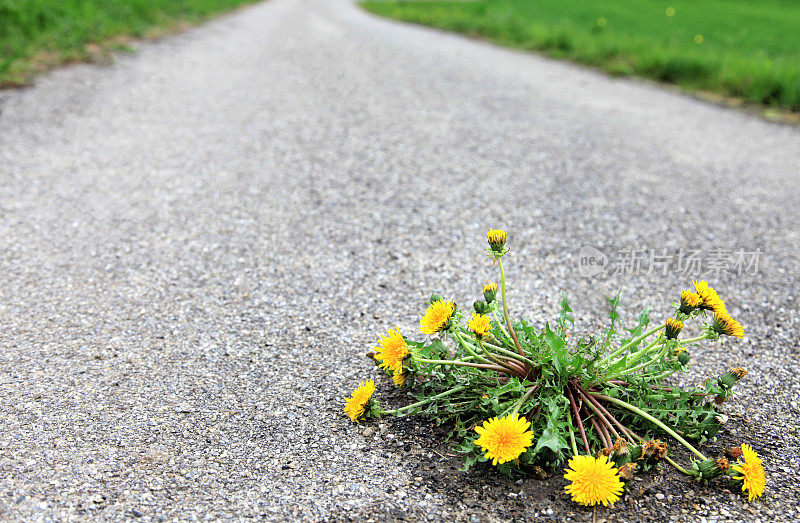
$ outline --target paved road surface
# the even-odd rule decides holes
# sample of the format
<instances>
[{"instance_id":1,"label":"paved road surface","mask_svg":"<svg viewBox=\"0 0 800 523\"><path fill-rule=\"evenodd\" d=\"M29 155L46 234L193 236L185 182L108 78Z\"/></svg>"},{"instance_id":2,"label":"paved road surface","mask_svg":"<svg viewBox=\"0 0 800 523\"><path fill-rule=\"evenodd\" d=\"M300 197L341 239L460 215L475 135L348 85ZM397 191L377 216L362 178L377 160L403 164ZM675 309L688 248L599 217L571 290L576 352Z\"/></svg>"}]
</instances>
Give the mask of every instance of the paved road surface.
<instances>
[{"instance_id":1,"label":"paved road surface","mask_svg":"<svg viewBox=\"0 0 800 523\"><path fill-rule=\"evenodd\" d=\"M611 79L585 69L367 15L346 1L271 0L120 57L111 67L81 65L52 72L30 89L0 93L0 517L26 519L77 516L168 518L248 516L275 519L411 518L486 520L543 516L589 518L591 513L566 502L562 479L511 481L483 469L465 475L427 422L405 420L350 426L340 410L340 399L365 377L377 377L385 403L405 401L362 355L388 325L414 333L426 294L436 289L468 304L491 273L482 252L485 230L492 225L510 231L511 307L541 323L554 317L561 290L569 292L583 329L594 327L604 314L602 295L623 287L631 315L651 303L658 318L695 273L579 275L575 262L581 245L596 245L609 255L645 248L761 249L758 275L707 274L747 328L747 336L695 354L695 378L741 364L751 371L733 402L723 444L751 442L766 461L769 493L751 506L721 487L707 488L671 474L644 477L631 499L597 515L623 518L758 518L787 521L797 518L800 372L797 270L800 265L800 131L716 107L645 83Z\"/></svg>"}]
</instances>

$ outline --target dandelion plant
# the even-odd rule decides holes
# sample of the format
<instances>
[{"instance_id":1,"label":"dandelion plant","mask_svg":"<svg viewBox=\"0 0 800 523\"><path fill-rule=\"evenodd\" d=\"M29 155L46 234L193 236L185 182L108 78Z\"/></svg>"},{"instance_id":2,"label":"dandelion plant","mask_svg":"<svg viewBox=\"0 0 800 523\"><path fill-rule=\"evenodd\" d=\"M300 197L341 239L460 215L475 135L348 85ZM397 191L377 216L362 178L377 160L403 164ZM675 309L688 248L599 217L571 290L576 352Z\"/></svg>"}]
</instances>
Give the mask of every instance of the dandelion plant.
<instances>
[{"instance_id":1,"label":"dandelion plant","mask_svg":"<svg viewBox=\"0 0 800 523\"><path fill-rule=\"evenodd\" d=\"M723 476L751 500L764 494L765 480L762 462L748 444L729 450L727 456L708 457L694 445L715 438L726 418L720 410L734 386L747 372L738 367L686 389L666 383L670 375L690 371L691 349L700 343L717 341L721 336L743 338L744 327L730 315L722 298L704 281L694 282L694 289L681 291L673 317L653 327L646 308L631 327L622 327L619 314L620 296L608 297L610 326L596 335L576 336L572 311L565 296L557 320L538 327L527 320L512 320L506 297L506 276L502 260L508 252L506 232L493 229L487 233L489 259L498 268L500 285L489 281L470 312L434 293L420 322L421 342L404 337L398 329L390 329L370 355L396 386L408 389L417 401L394 409L383 409L374 397L374 381L363 382L346 401L345 411L353 422L384 416L426 415L440 423L450 422L467 470L478 462L490 462L505 474L525 473L537 466L554 467L566 465L567 492L577 504L590 505L615 503L634 475L664 462L704 483ZM690 464L680 465L672 457L663 438L684 446L692 456ZM681 333L688 322L698 323L702 329L699 336L681 338Z\"/></svg>"}]
</instances>

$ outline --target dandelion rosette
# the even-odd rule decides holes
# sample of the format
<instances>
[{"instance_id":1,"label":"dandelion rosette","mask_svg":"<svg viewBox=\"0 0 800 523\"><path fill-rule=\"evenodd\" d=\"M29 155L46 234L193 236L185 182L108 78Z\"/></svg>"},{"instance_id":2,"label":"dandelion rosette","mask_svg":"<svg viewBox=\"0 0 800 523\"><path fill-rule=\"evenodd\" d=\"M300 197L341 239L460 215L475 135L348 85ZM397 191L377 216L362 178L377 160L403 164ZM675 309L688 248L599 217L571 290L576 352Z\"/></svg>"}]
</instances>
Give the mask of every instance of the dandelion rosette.
<instances>
[{"instance_id":1,"label":"dandelion rosette","mask_svg":"<svg viewBox=\"0 0 800 523\"><path fill-rule=\"evenodd\" d=\"M460 442L457 449L465 458L465 470L486 459L509 475L541 470L568 462L566 491L581 505L609 505L620 499L626 481L630 481L639 470L646 472L662 461L701 481L725 474L752 499L764 494L764 466L749 446L741 446L728 459L707 457L691 443L715 438L725 420L720 406L746 371L737 367L688 387L665 381L675 373L688 371L688 349L702 340L717 341L721 334L742 338L744 328L728 314L724 303L706 281L696 281L694 291L683 290L675 316L653 327L646 308L636 318L636 324L624 325L619 312L620 294L608 297L610 325L602 333L576 333L574 315L565 295L557 320L539 325L527 319L513 319L507 305L507 283L503 257L507 253L506 232L492 228L487 235L492 266L497 267L499 279L484 286L468 322L454 302L433 293L420 322L420 331L427 336L422 342L404 338L397 328L387 330L370 354L381 368L390 373L395 386L405 386L416 401L384 410L373 397L375 386L371 379L360 385L346 401L345 412L353 422L380 416L427 415L435 424L450 423ZM686 469L667 456L668 445L656 437L680 444L696 457ZM706 323L699 336L680 338L693 321ZM704 321L711 310L713 322ZM621 436L611 443L619 428Z\"/></svg>"}]
</instances>

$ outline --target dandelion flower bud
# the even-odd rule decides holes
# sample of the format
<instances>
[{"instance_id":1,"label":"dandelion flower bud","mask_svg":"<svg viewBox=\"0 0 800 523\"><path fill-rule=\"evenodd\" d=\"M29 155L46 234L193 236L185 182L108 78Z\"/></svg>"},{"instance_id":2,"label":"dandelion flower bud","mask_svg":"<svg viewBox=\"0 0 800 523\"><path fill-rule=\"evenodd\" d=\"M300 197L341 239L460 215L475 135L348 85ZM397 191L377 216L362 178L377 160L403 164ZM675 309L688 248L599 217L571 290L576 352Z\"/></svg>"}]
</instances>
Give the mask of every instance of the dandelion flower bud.
<instances>
[{"instance_id":1,"label":"dandelion flower bud","mask_svg":"<svg viewBox=\"0 0 800 523\"><path fill-rule=\"evenodd\" d=\"M726 472L730 467L728 460L724 458L719 458L715 459L708 459L697 464L697 468L701 475L703 480L710 480L717 477Z\"/></svg>"},{"instance_id":2,"label":"dandelion flower bud","mask_svg":"<svg viewBox=\"0 0 800 523\"><path fill-rule=\"evenodd\" d=\"M484 286L483 291L484 297L487 303L491 304L496 298L497 286L495 282L491 282Z\"/></svg>"},{"instance_id":3,"label":"dandelion flower bud","mask_svg":"<svg viewBox=\"0 0 800 523\"><path fill-rule=\"evenodd\" d=\"M747 374L746 370L740 367L736 367L725 373L718 378L720 384L723 388L730 389L737 382Z\"/></svg>"},{"instance_id":4,"label":"dandelion flower bud","mask_svg":"<svg viewBox=\"0 0 800 523\"><path fill-rule=\"evenodd\" d=\"M486 302L480 300L474 302L473 307L476 313L480 314L484 314L488 311L488 307L486 303Z\"/></svg>"},{"instance_id":5,"label":"dandelion flower bud","mask_svg":"<svg viewBox=\"0 0 800 523\"><path fill-rule=\"evenodd\" d=\"M676 339L678 335L682 329L684 325L681 321L674 319L670 318L666 320L666 325L665 330L667 339Z\"/></svg>"},{"instance_id":6,"label":"dandelion flower bud","mask_svg":"<svg viewBox=\"0 0 800 523\"><path fill-rule=\"evenodd\" d=\"M506 242L507 236L506 232L502 230L490 229L487 234L488 242L491 250L496 253L502 253Z\"/></svg>"}]
</instances>

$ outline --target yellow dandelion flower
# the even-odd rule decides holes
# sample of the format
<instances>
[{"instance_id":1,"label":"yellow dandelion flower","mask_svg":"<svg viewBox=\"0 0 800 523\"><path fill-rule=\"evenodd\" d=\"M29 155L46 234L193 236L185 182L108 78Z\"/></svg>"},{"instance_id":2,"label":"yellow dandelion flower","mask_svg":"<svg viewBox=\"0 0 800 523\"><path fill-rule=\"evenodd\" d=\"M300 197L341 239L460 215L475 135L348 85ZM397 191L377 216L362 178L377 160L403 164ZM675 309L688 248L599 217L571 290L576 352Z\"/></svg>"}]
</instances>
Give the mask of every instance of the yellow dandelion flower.
<instances>
[{"instance_id":1,"label":"yellow dandelion flower","mask_svg":"<svg viewBox=\"0 0 800 523\"><path fill-rule=\"evenodd\" d=\"M430 305L420 322L421 332L424 334L432 335L446 328L448 325L452 316L455 311L455 303L449 300L438 300Z\"/></svg>"},{"instance_id":2,"label":"yellow dandelion flower","mask_svg":"<svg viewBox=\"0 0 800 523\"><path fill-rule=\"evenodd\" d=\"M743 338L744 332L743 326L739 322L735 320L725 311L714 313L714 321L712 327L714 331L718 333L736 337Z\"/></svg>"},{"instance_id":3,"label":"yellow dandelion flower","mask_svg":"<svg viewBox=\"0 0 800 523\"><path fill-rule=\"evenodd\" d=\"M474 333L477 338L485 338L491 331L491 325L489 317L483 314L473 313L472 318L469 320L468 325L469 329Z\"/></svg>"},{"instance_id":4,"label":"yellow dandelion flower","mask_svg":"<svg viewBox=\"0 0 800 523\"><path fill-rule=\"evenodd\" d=\"M492 460L493 465L501 464L518 458L533 443L533 434L529 429L531 424L525 418L515 415L501 418L495 417L484 422L482 426L476 426L475 431L481 436L474 442L486 452L485 457Z\"/></svg>"},{"instance_id":5,"label":"yellow dandelion flower","mask_svg":"<svg viewBox=\"0 0 800 523\"><path fill-rule=\"evenodd\" d=\"M667 339L675 339L678 335L682 329L684 325L681 321L670 318L666 320L666 326L665 331Z\"/></svg>"},{"instance_id":6,"label":"yellow dandelion flower","mask_svg":"<svg viewBox=\"0 0 800 523\"><path fill-rule=\"evenodd\" d=\"M370 379L359 386L352 394L349 398L345 398L346 404L343 411L350 417L351 421L358 423L363 416L366 407L375 391L375 386L374 381Z\"/></svg>"},{"instance_id":7,"label":"yellow dandelion flower","mask_svg":"<svg viewBox=\"0 0 800 523\"><path fill-rule=\"evenodd\" d=\"M724 301L720 298L715 290L708 286L707 282L703 280L699 282L693 279L693 284L695 285L697 294L699 295L702 300L702 304L698 307L705 310L710 310L714 312L727 312L727 311Z\"/></svg>"},{"instance_id":8,"label":"yellow dandelion flower","mask_svg":"<svg viewBox=\"0 0 800 523\"><path fill-rule=\"evenodd\" d=\"M742 444L741 449L743 460L738 460L736 464L731 467L731 470L735 471L735 475L732 474L733 479L742 482L742 492L747 491L749 500L751 501L763 495L765 491L765 473L763 468L762 461L757 455L750 445Z\"/></svg>"},{"instance_id":9,"label":"yellow dandelion flower","mask_svg":"<svg viewBox=\"0 0 800 523\"><path fill-rule=\"evenodd\" d=\"M398 387L402 387L406 381L408 376L408 372L404 371L401 364L399 369L395 369L392 378L394 384Z\"/></svg>"},{"instance_id":10,"label":"yellow dandelion flower","mask_svg":"<svg viewBox=\"0 0 800 523\"><path fill-rule=\"evenodd\" d=\"M596 505L601 503L605 505L612 504L620 499L624 486L617 470L605 455L598 458L591 456L575 456L569 460L569 468L563 477L573 482L565 488L575 502L588 506Z\"/></svg>"},{"instance_id":11,"label":"yellow dandelion flower","mask_svg":"<svg viewBox=\"0 0 800 523\"><path fill-rule=\"evenodd\" d=\"M380 362L379 367L393 371L397 369L402 369L402 362L409 352L409 348L398 328L397 330L388 329L386 336L380 336L379 344L375 349L375 359Z\"/></svg>"},{"instance_id":12,"label":"yellow dandelion flower","mask_svg":"<svg viewBox=\"0 0 800 523\"><path fill-rule=\"evenodd\" d=\"M701 297L697 294L689 290L685 290L681 292L681 304L679 310L683 313L687 315L702 305L703 301Z\"/></svg>"}]
</instances>

